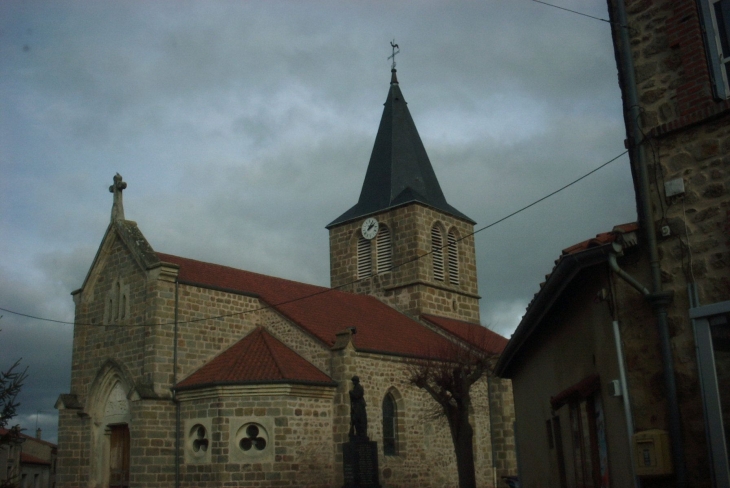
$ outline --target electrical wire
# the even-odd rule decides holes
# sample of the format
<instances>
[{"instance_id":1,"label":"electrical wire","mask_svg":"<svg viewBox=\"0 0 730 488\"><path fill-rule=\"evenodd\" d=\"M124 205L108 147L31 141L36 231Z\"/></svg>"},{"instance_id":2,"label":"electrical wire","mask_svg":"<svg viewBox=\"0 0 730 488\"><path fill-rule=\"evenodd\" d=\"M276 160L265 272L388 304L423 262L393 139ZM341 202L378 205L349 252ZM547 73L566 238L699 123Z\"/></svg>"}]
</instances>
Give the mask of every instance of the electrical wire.
<instances>
[{"instance_id":1,"label":"electrical wire","mask_svg":"<svg viewBox=\"0 0 730 488\"><path fill-rule=\"evenodd\" d=\"M619 23L610 21L610 20L594 16L573 10L546 2L541 0L532 0L533 2L541 4L562 10L582 16L601 21L611 24L615 24L620 25Z\"/></svg>"},{"instance_id":2,"label":"electrical wire","mask_svg":"<svg viewBox=\"0 0 730 488\"><path fill-rule=\"evenodd\" d=\"M177 322L179 325L200 322L237 316L277 307L303 300L344 288L372 278L382 273L354 280L332 288L325 288L320 291L303 296L273 304L268 304L258 308L225 314ZM473 236L498 224L538 204L577 183L600 170L629 152L625 151L602 164L585 174L560 188L533 202L483 227L456 240L458 242ZM0 310L14 315L41 321L66 325L73 325L103 327L146 327L168 325L172 325L176 322L164 322L155 324L102 324L78 323L46 318L23 313L0 307ZM414 257L391 268L386 272L390 272L401 267L424 258L436 250L448 248L451 244L447 244L421 255Z\"/></svg>"}]
</instances>

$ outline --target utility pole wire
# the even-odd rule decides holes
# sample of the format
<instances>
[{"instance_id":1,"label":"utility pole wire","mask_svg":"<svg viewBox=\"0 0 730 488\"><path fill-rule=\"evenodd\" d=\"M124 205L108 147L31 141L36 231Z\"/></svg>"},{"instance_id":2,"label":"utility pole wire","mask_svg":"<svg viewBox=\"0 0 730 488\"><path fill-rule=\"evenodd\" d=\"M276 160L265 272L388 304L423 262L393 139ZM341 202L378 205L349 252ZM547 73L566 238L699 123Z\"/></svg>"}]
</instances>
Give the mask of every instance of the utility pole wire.
<instances>
[{"instance_id":1,"label":"utility pole wire","mask_svg":"<svg viewBox=\"0 0 730 488\"><path fill-rule=\"evenodd\" d=\"M532 0L533 2L556 8L562 10L579 15L593 19L605 22L611 24L618 23L605 19L587 14L556 5L540 0Z\"/></svg>"},{"instance_id":2,"label":"utility pole wire","mask_svg":"<svg viewBox=\"0 0 730 488\"><path fill-rule=\"evenodd\" d=\"M320 291L285 301L273 304L268 304L259 308L226 314L182 321L178 321L177 324L185 324L201 322L210 320L242 315L280 306L310 298L343 288L371 278L381 273L375 275L354 280L333 288L326 288ZM490 228L522 212L555 195L593 174L628 153L627 150L578 178L560 188L537 200L477 230L460 238L457 242L465 239ZM41 321L74 326L74 322L50 319L14 311L0 307L0 311L2 311L16 315ZM433 253L434 249L424 254L411 259L391 268L387 272L392 271L407 264L417 261ZM174 325L174 322L164 322L157 324L132 324L128 326L140 327L168 325ZM103 324L79 323L75 325L96 326L102 326ZM121 324L106 324L106 326L121 326ZM445 244L441 249L445 248L452 244Z\"/></svg>"}]
</instances>

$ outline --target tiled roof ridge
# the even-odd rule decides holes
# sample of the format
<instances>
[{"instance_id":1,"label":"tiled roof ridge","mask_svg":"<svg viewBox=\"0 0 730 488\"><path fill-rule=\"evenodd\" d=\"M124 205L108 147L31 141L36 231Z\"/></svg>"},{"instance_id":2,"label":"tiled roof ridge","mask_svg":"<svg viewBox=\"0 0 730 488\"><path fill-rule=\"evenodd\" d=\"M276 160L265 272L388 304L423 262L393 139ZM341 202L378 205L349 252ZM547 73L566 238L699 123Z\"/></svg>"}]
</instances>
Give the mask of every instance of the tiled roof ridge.
<instances>
[{"instance_id":1,"label":"tiled roof ridge","mask_svg":"<svg viewBox=\"0 0 730 488\"><path fill-rule=\"evenodd\" d=\"M270 339L277 340L261 326L258 326L255 332L258 332L260 335L264 345L267 349L271 358L279 372L282 378L286 378L286 374L284 369L277 355L269 342ZM297 352L290 348L288 348L293 352L301 357ZM288 347L285 343L284 346Z\"/></svg>"},{"instance_id":2,"label":"tiled roof ridge","mask_svg":"<svg viewBox=\"0 0 730 488\"><path fill-rule=\"evenodd\" d=\"M176 385L179 391L203 388L215 385L292 383L297 384L332 384L331 376L319 369L293 349L274 336L263 326L257 326L253 330L200 367ZM241 368L240 360L245 357L258 358L258 366ZM262 374L261 367L270 369Z\"/></svg>"},{"instance_id":3,"label":"tiled roof ridge","mask_svg":"<svg viewBox=\"0 0 730 488\"><path fill-rule=\"evenodd\" d=\"M319 288L323 291L326 290L340 291L338 290L319 285L312 284L275 276L265 274L248 270L245 270L231 266L190 258L180 256L172 254L160 252L156 252L157 256L164 262L172 264L177 264L170 261L164 261L163 257L170 257L185 261L197 263L204 265L225 268L238 273L246 273L252 275L259 276L266 279L272 279L310 287Z\"/></svg>"},{"instance_id":4,"label":"tiled roof ridge","mask_svg":"<svg viewBox=\"0 0 730 488\"><path fill-rule=\"evenodd\" d=\"M57 448L57 445L48 441L43 440L36 437L19 432L20 437L22 437L46 445L50 447ZM4 428L0 428L0 435L4 435L10 432L10 429ZM24 430L26 429L21 429Z\"/></svg>"}]
</instances>

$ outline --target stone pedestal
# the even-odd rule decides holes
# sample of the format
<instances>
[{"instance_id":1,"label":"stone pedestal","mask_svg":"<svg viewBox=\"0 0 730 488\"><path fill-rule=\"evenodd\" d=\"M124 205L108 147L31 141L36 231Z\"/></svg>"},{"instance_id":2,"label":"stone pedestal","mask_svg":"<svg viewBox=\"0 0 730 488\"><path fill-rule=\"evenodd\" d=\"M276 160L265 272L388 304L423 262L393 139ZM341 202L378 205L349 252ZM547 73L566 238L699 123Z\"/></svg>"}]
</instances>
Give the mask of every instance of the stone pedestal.
<instances>
[{"instance_id":1,"label":"stone pedestal","mask_svg":"<svg viewBox=\"0 0 730 488\"><path fill-rule=\"evenodd\" d=\"M343 444L343 459L344 481L343 488L380 488L379 480L378 457L378 451L377 442L374 441L354 439L347 443Z\"/></svg>"}]
</instances>

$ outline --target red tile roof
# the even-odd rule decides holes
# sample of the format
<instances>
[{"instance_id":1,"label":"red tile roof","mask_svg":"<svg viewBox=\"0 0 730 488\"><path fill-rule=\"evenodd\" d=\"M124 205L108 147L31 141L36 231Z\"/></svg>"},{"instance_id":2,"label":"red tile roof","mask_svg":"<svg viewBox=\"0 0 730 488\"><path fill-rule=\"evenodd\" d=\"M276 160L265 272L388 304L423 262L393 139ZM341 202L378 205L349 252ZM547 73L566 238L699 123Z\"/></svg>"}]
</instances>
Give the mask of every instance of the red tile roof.
<instances>
[{"instance_id":1,"label":"red tile roof","mask_svg":"<svg viewBox=\"0 0 730 488\"><path fill-rule=\"evenodd\" d=\"M25 439L29 439L35 442L48 446L52 448L57 448L57 445L47 441L37 438L33 436L30 436L21 432L20 437ZM10 429L0 428L0 436L5 435L10 432ZM26 430L25 428L21 430Z\"/></svg>"},{"instance_id":2,"label":"red tile roof","mask_svg":"<svg viewBox=\"0 0 730 488\"><path fill-rule=\"evenodd\" d=\"M205 386L231 384L296 383L334 385L333 380L284 344L272 336L264 329L259 327L182 381L176 386L182 390Z\"/></svg>"},{"instance_id":3,"label":"red tile roof","mask_svg":"<svg viewBox=\"0 0 730 488\"><path fill-rule=\"evenodd\" d=\"M620 234L637 231L638 229L638 223L629 223L620 225L614 227L612 231L598 234L593 238L581 242L567 248L562 251L562 255L573 254L585 250L589 248L598 246L615 241Z\"/></svg>"},{"instance_id":4,"label":"red tile roof","mask_svg":"<svg viewBox=\"0 0 730 488\"><path fill-rule=\"evenodd\" d=\"M502 352L508 341L507 339L481 325L467 322L455 319L424 314L420 316L425 320L441 328L465 341L470 343L489 353L499 354Z\"/></svg>"},{"instance_id":5,"label":"red tile roof","mask_svg":"<svg viewBox=\"0 0 730 488\"><path fill-rule=\"evenodd\" d=\"M50 465L51 462L23 452L20 452L20 463L23 464L46 465Z\"/></svg>"},{"instance_id":6,"label":"red tile roof","mask_svg":"<svg viewBox=\"0 0 730 488\"><path fill-rule=\"evenodd\" d=\"M166 254L158 253L160 260L180 266L178 277L180 281L256 295L264 302L328 346L334 345L336 334L350 327L356 327L357 331L353 338L353 344L358 350L416 357L428 357L441 350L446 339L417 322L371 296L359 295L212 264Z\"/></svg>"}]
</instances>

